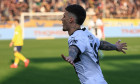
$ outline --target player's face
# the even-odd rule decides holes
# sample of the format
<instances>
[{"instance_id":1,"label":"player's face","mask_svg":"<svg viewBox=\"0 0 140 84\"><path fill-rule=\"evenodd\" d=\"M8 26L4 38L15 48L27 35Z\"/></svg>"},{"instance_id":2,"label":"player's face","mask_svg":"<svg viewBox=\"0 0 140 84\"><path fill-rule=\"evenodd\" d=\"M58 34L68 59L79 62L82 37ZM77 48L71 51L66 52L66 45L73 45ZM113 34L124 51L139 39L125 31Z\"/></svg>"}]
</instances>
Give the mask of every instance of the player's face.
<instances>
[{"instance_id":1,"label":"player's face","mask_svg":"<svg viewBox=\"0 0 140 84\"><path fill-rule=\"evenodd\" d=\"M62 19L61 18L63 26L63 31L68 31L70 27L69 20L70 19L68 15L68 11L65 11Z\"/></svg>"},{"instance_id":2,"label":"player's face","mask_svg":"<svg viewBox=\"0 0 140 84\"><path fill-rule=\"evenodd\" d=\"M18 25L18 22L16 21L13 22L15 23L13 24Z\"/></svg>"}]
</instances>

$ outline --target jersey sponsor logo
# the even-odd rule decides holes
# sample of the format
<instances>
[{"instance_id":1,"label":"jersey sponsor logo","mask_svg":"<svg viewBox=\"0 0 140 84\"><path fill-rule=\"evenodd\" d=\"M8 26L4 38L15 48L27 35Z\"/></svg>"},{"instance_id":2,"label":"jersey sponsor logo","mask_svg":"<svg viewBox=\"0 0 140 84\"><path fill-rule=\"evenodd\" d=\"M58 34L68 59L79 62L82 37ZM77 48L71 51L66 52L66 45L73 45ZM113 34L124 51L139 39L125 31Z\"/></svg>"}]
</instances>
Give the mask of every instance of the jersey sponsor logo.
<instances>
[{"instance_id":1,"label":"jersey sponsor logo","mask_svg":"<svg viewBox=\"0 0 140 84\"><path fill-rule=\"evenodd\" d=\"M18 32L15 32L15 34L18 34Z\"/></svg>"}]
</instances>

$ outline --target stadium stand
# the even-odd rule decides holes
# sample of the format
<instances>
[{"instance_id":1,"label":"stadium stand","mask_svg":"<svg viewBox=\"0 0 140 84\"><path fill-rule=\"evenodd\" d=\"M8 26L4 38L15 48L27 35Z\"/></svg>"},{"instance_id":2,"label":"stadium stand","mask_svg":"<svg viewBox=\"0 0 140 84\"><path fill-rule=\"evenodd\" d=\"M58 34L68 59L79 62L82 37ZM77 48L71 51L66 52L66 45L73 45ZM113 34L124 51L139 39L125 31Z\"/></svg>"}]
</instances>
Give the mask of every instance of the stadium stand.
<instances>
[{"instance_id":1,"label":"stadium stand","mask_svg":"<svg viewBox=\"0 0 140 84\"><path fill-rule=\"evenodd\" d=\"M102 18L113 18L130 19L139 19L140 17L140 0L0 0L0 9L1 7L0 14L1 19L0 21L0 25L8 24L12 23L9 21L13 21L15 19L20 18L21 13L24 12L42 12L63 12L65 7L66 6L72 4L79 4L83 6L87 12L90 11L92 11L99 15ZM0 27L2 27L1 25Z\"/></svg>"}]
</instances>

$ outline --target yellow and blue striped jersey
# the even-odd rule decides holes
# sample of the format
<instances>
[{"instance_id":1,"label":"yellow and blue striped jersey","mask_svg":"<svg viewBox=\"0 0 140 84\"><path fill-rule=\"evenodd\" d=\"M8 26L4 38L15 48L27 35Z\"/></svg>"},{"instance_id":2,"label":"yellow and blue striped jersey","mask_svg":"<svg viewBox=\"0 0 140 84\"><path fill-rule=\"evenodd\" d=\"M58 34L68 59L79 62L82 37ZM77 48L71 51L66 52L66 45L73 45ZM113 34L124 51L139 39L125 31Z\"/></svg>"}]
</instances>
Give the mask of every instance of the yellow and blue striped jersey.
<instances>
[{"instance_id":1,"label":"yellow and blue striped jersey","mask_svg":"<svg viewBox=\"0 0 140 84\"><path fill-rule=\"evenodd\" d=\"M12 42L14 42L14 46L23 46L23 40L22 29L20 25L16 26L14 33L14 38L13 36Z\"/></svg>"}]
</instances>

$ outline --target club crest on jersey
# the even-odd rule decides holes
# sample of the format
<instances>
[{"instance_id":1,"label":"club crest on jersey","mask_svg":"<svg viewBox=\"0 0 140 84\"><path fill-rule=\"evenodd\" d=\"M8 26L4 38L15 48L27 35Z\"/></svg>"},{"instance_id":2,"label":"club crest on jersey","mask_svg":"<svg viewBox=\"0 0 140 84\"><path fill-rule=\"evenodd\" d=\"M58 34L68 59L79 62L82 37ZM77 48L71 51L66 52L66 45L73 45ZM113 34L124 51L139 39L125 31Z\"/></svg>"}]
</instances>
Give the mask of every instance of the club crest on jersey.
<instances>
[{"instance_id":1,"label":"club crest on jersey","mask_svg":"<svg viewBox=\"0 0 140 84\"><path fill-rule=\"evenodd\" d=\"M88 35L88 37L90 40L94 40L93 39L92 35Z\"/></svg>"},{"instance_id":2,"label":"club crest on jersey","mask_svg":"<svg viewBox=\"0 0 140 84\"><path fill-rule=\"evenodd\" d=\"M69 41L68 43L71 44L75 44L79 41L77 39L76 41L74 37L72 37Z\"/></svg>"}]
</instances>

